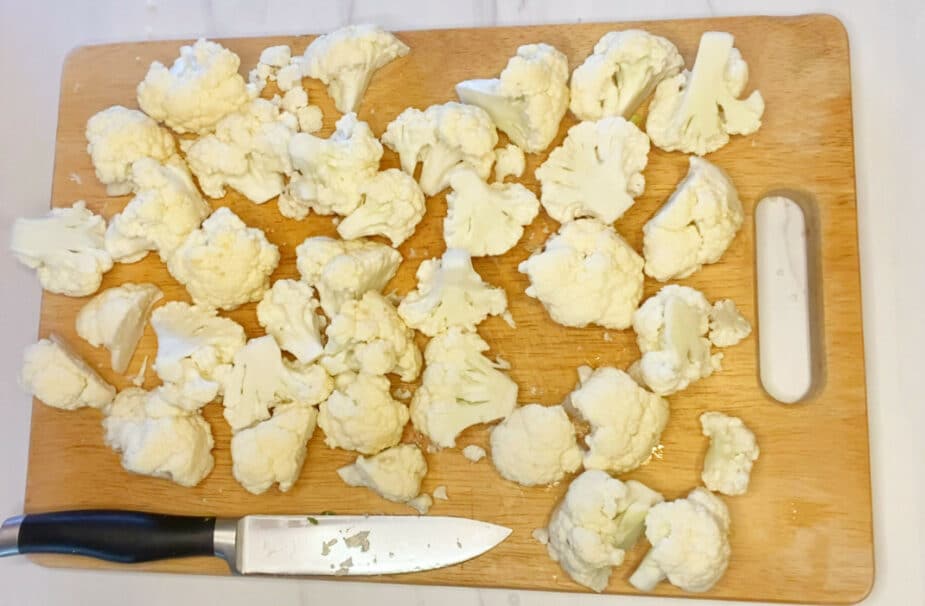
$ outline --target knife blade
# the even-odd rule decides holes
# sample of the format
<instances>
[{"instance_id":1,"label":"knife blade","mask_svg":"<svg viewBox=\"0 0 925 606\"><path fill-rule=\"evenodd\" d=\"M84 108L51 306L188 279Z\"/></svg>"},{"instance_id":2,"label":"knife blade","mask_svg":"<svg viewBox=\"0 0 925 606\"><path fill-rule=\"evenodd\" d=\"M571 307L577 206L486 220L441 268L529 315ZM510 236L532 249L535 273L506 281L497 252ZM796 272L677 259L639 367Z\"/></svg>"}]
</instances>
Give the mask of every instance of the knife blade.
<instances>
[{"instance_id":1,"label":"knife blade","mask_svg":"<svg viewBox=\"0 0 925 606\"><path fill-rule=\"evenodd\" d=\"M236 518L197 517L114 510L81 510L19 516L6 520L0 528L0 556L35 553L52 553L82 555L114 562L133 563L175 558L212 555L223 558L234 573L272 575L366 575L399 574L445 567L479 556L505 540L512 530L493 524L465 518L432 516L252 515Z\"/></svg>"}]
</instances>

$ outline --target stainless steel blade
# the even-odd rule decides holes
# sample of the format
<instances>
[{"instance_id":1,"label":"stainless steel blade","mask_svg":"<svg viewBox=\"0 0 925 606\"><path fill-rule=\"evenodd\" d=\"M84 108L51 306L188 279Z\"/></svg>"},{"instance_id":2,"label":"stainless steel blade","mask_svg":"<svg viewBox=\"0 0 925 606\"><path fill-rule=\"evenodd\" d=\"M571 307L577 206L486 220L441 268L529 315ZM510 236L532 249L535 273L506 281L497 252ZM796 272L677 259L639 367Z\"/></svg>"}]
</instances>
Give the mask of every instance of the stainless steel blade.
<instances>
[{"instance_id":1,"label":"stainless steel blade","mask_svg":"<svg viewBox=\"0 0 925 606\"><path fill-rule=\"evenodd\" d=\"M236 569L243 574L316 575L372 575L405 573L445 567L473 558L489 550L504 540L512 532L508 528L480 521L463 518L430 516L274 516L251 515L240 519L237 524L236 553Z\"/></svg>"}]
</instances>

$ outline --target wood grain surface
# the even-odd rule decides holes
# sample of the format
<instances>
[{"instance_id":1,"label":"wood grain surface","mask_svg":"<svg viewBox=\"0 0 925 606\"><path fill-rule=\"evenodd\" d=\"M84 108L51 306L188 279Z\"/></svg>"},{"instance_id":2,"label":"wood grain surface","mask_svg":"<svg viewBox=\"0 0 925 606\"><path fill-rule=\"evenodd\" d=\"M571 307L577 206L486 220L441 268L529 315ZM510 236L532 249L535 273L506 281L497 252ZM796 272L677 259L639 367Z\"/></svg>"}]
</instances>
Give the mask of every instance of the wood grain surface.
<instances>
[{"instance_id":1,"label":"wood grain surface","mask_svg":"<svg viewBox=\"0 0 925 606\"><path fill-rule=\"evenodd\" d=\"M640 25L675 42L690 66L702 31L731 31L751 70L748 90L759 87L767 102L763 128L751 137L738 137L708 158L730 173L746 208L745 225L721 261L680 282L702 290L711 300L730 296L755 324L754 204L766 193L788 187L815 198L820 228L825 382L807 403L788 407L775 403L759 386L756 334L725 352L724 370L671 397L672 417L663 436L663 456L625 477L643 481L673 499L696 487L707 444L697 420L703 410L720 410L742 417L757 435L762 450L748 495L725 499L732 513L732 559L726 576L706 595L716 598L840 603L859 602L873 585L873 558L867 421L859 278L848 42L842 24L830 16L749 18L407 32L399 35L414 51L377 72L359 112L378 135L403 108L455 100L452 86L461 79L495 76L521 43L549 42L567 54L572 68L581 62L603 32ZM232 479L228 428L216 403L204 410L215 434L215 470L194 490L123 472L117 455L103 444L99 411L64 412L35 404L25 505L27 513L70 508L117 507L185 514L235 516L253 513L412 513L410 509L344 485L334 471L354 458L354 453L327 449L318 429L299 483L288 493L249 494ZM437 501L431 513L479 518L514 528L513 536L488 554L452 568L373 581L581 591L532 538L568 485L526 489L500 479L488 460L473 465L455 449L427 455L430 470L424 488L447 485L450 501ZM552 322L538 302L525 296L526 278L515 269L558 226L542 212L516 248L502 256L475 260L475 266L485 279L506 289L517 330L492 317L478 329L495 353L510 361L522 403L558 404L576 384L575 368L581 364L626 366L639 356L632 331L564 328ZM108 197L95 177L85 148L84 127L91 114L116 103L136 108L134 90L152 60L170 63L177 54L178 42L144 42L79 48L69 56L63 70L52 204L61 207L81 198L108 219L127 203L128 197ZM258 207L233 192L212 206L228 205L249 224L261 227L280 248L282 259L274 278L297 277L294 249L306 236L335 234L331 219L314 216L301 223L281 217L274 201ZM646 172L647 190L615 226L637 250L641 250L641 228L687 172L686 156L653 149ZM58 333L120 389L130 383L109 370L107 352L93 348L76 337L73 318L86 300L44 294L40 334ZM407 293L419 262L443 252L441 226L446 204L441 194L428 200L428 214L413 236L400 247L406 261L388 290ZM158 283L168 300L189 300L153 253L140 263L117 266L104 277L103 289L129 281ZM253 65L264 46L286 43L301 53L312 36L224 40L242 59L242 74ZM192 559L137 566L143 570L227 574L219 560ZM608 593L633 593L626 580L648 547L643 539L613 574ZM324 109L326 137L338 116L319 81L304 80L312 100ZM156 353L156 339L149 326L127 374L136 372L143 358ZM242 323L251 337L261 334L252 304L227 315ZM42 557L38 561L54 566L111 567L81 558ZM488 444L485 426L464 433L458 444ZM523 182L538 193L533 172L546 155L530 156ZM684 595L667 583L660 584L657 594ZM575 120L569 114L562 124L557 145ZM396 156L387 150L382 167L398 166ZM646 279L646 297L660 286ZM158 383L149 367L145 387ZM405 439L418 440L409 427Z\"/></svg>"}]
</instances>

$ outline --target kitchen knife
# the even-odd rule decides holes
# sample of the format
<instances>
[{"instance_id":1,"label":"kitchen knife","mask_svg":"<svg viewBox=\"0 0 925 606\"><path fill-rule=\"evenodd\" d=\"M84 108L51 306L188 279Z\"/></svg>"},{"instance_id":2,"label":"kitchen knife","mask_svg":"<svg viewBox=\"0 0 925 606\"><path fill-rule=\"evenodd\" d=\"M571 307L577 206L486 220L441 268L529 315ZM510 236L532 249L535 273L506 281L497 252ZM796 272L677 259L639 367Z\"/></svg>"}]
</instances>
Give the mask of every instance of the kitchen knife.
<instances>
[{"instance_id":1,"label":"kitchen knife","mask_svg":"<svg viewBox=\"0 0 925 606\"><path fill-rule=\"evenodd\" d=\"M180 516L116 510L81 510L18 516L6 520L0 528L0 556L36 553L51 553L81 555L121 563L133 563L194 556L216 556L224 559L233 572L241 574L303 575L372 575L405 573L439 568L459 563L480 555L502 542L511 532L509 528L466 518L430 516L251 515L236 519L228 518Z\"/></svg>"}]
</instances>

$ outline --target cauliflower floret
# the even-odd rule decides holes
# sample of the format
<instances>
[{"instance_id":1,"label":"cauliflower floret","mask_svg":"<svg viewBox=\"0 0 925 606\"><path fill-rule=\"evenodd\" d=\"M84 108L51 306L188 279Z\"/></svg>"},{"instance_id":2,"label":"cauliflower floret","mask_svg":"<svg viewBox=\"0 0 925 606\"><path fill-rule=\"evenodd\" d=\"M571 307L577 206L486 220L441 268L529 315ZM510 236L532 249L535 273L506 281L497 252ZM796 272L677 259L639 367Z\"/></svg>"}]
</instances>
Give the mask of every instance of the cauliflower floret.
<instances>
[{"instance_id":1,"label":"cauliflower floret","mask_svg":"<svg viewBox=\"0 0 925 606\"><path fill-rule=\"evenodd\" d=\"M412 176L419 161L423 163L419 181L422 191L429 196L434 196L449 185L449 176L453 169L464 165L472 167L483 180L488 178L494 158L493 150L498 140L495 126L487 112L476 106L450 102L440 105L432 105L423 111L413 108L406 109L391 122L382 136L382 142L399 155L402 169Z\"/></svg>"},{"instance_id":2,"label":"cauliflower floret","mask_svg":"<svg viewBox=\"0 0 925 606\"><path fill-rule=\"evenodd\" d=\"M465 332L457 326L434 337L428 344L425 351L426 366L423 375L421 387L415 391L411 404L411 417L415 428L440 447L454 447L458 435L465 429L473 425L490 422L508 417L516 406L518 387L497 365L483 354L490 346L474 332Z\"/></svg>"},{"instance_id":3,"label":"cauliflower floret","mask_svg":"<svg viewBox=\"0 0 925 606\"><path fill-rule=\"evenodd\" d=\"M142 110L157 121L162 122L180 134L190 132L200 134L211 132L222 118L244 106L250 99L244 79L238 73L240 59L236 54L215 42L199 39L194 45L180 47L180 55L169 69L159 62L152 63L144 79L137 87L137 100Z\"/></svg>"},{"instance_id":4,"label":"cauliflower floret","mask_svg":"<svg viewBox=\"0 0 925 606\"><path fill-rule=\"evenodd\" d=\"M710 341L706 337L709 324L710 305L702 293L692 288L676 285L668 285L644 302L634 314L633 327L642 357L639 362L639 374L649 388L659 395L668 395L684 389L691 383L711 375L716 370L720 369L722 354L711 355Z\"/></svg>"},{"instance_id":5,"label":"cauliflower floret","mask_svg":"<svg viewBox=\"0 0 925 606\"><path fill-rule=\"evenodd\" d=\"M168 261L168 270L175 279L185 286L196 304L231 311L243 304L260 300L270 284L269 276L276 268L280 257L278 248L268 241L263 231L257 228L249 227L227 207L221 207L204 221L201 228L191 233Z\"/></svg>"},{"instance_id":6,"label":"cauliflower floret","mask_svg":"<svg viewBox=\"0 0 925 606\"><path fill-rule=\"evenodd\" d=\"M449 177L451 192L446 195L448 210L443 223L446 247L466 249L472 256L500 255L514 247L523 234L524 226L530 224L539 212L539 202L534 193L519 183L506 184L500 183L487 184L475 171L468 167L454 170Z\"/></svg>"},{"instance_id":7,"label":"cauliflower floret","mask_svg":"<svg viewBox=\"0 0 925 606\"><path fill-rule=\"evenodd\" d=\"M276 407L271 418L237 432L232 436L231 443L232 471L235 478L251 494L262 494L277 482L280 492L287 492L297 480L302 469L307 453L307 444L313 434L316 424L317 412L314 407L298 404L289 404Z\"/></svg>"},{"instance_id":8,"label":"cauliflower floret","mask_svg":"<svg viewBox=\"0 0 925 606\"><path fill-rule=\"evenodd\" d=\"M645 186L645 179L642 173L647 164L647 157L650 147L648 137L633 124L620 117L608 117L595 122L582 122L570 128L563 144L552 150L545 162L534 172L541 185L541 202L548 214L561 224L580 217L593 217L609 224L615 221L634 204L636 197L642 194Z\"/></svg>"},{"instance_id":9,"label":"cauliflower floret","mask_svg":"<svg viewBox=\"0 0 925 606\"><path fill-rule=\"evenodd\" d=\"M296 87L285 92L283 96L279 99L278 106L284 111L296 114L298 110L308 106L309 99L307 91L301 87Z\"/></svg>"},{"instance_id":10,"label":"cauliflower floret","mask_svg":"<svg viewBox=\"0 0 925 606\"><path fill-rule=\"evenodd\" d=\"M649 510L645 520L646 536L652 546L628 582L641 591L652 591L658 583L667 578L674 585L685 591L694 592L708 591L725 574L731 551L728 537L730 521L728 508L719 498L703 488L696 488L687 497L656 505Z\"/></svg>"},{"instance_id":11,"label":"cauliflower floret","mask_svg":"<svg viewBox=\"0 0 925 606\"><path fill-rule=\"evenodd\" d=\"M409 54L410 48L393 35L376 26L364 24L347 26L318 37L306 48L302 63L304 75L321 80L326 85L337 109L342 113L355 112L375 72L395 59Z\"/></svg>"},{"instance_id":12,"label":"cauliflower floret","mask_svg":"<svg viewBox=\"0 0 925 606\"><path fill-rule=\"evenodd\" d=\"M296 248L297 267L303 281L315 287L318 291L322 308L329 317L335 316L345 302L358 299L370 290L380 292L395 274L402 259L400 253L387 245L361 239L344 241L321 236L308 238Z\"/></svg>"},{"instance_id":13,"label":"cauliflower floret","mask_svg":"<svg viewBox=\"0 0 925 606\"><path fill-rule=\"evenodd\" d=\"M669 418L669 406L667 400L643 389L626 372L610 367L602 367L592 371L591 367L583 366L578 368L579 384L566 400L566 407L591 426L591 433L584 438L589 450L584 455L584 466L588 469L602 469L618 473L626 473L646 463L657 445Z\"/></svg>"},{"instance_id":14,"label":"cauliflower floret","mask_svg":"<svg viewBox=\"0 0 925 606\"><path fill-rule=\"evenodd\" d=\"M106 186L107 194L111 196L117 196L130 193L133 188L131 174L132 163L142 158L151 158L160 162L165 162L175 154L175 146L173 138L168 130L159 126L157 122L140 111L116 105L96 113L88 120L85 133L88 142L87 151L90 155L98 179Z\"/></svg>"},{"instance_id":15,"label":"cauliflower floret","mask_svg":"<svg viewBox=\"0 0 925 606\"><path fill-rule=\"evenodd\" d=\"M422 361L420 352L414 341L414 331L406 326L389 300L376 291L368 291L358 301L350 300L343 304L326 329L327 341L321 363L333 376L348 371L358 371L374 375L396 373L405 383L415 380L420 373Z\"/></svg>"},{"instance_id":16,"label":"cauliflower floret","mask_svg":"<svg viewBox=\"0 0 925 606\"><path fill-rule=\"evenodd\" d=\"M496 182L503 182L507 176L511 176L518 178L522 176L525 169L526 161L524 151L520 148L513 144L509 144L502 148L498 148L494 150L494 177Z\"/></svg>"},{"instance_id":17,"label":"cauliflower floret","mask_svg":"<svg viewBox=\"0 0 925 606\"><path fill-rule=\"evenodd\" d=\"M233 320L217 316L214 310L174 301L157 308L151 315L150 323L156 334L158 344L154 370L164 383L176 385L182 395L182 403L177 405L185 408L196 409L213 400L220 392L223 379L231 369L231 363L236 353L246 343L244 329Z\"/></svg>"},{"instance_id":18,"label":"cauliflower floret","mask_svg":"<svg viewBox=\"0 0 925 606\"><path fill-rule=\"evenodd\" d=\"M156 250L165 263L192 231L196 230L212 210L202 198L183 162L177 158L163 165L150 158L141 158L131 166L131 177L136 194L121 212L112 217L105 235L105 248L114 260L123 263L133 263L145 257L149 251Z\"/></svg>"},{"instance_id":19,"label":"cauliflower floret","mask_svg":"<svg viewBox=\"0 0 925 606\"><path fill-rule=\"evenodd\" d=\"M388 237L394 246L398 246L412 235L425 213L425 199L422 191L412 177L397 169L389 169L378 173L361 186L360 193L362 200L359 206L340 222L337 227L338 234L345 239L354 239L365 236L380 235Z\"/></svg>"},{"instance_id":20,"label":"cauliflower floret","mask_svg":"<svg viewBox=\"0 0 925 606\"><path fill-rule=\"evenodd\" d=\"M287 92L301 85L302 78L303 76L301 62L292 62L288 65L283 67L277 71L275 75L277 85L280 91Z\"/></svg>"},{"instance_id":21,"label":"cauliflower floret","mask_svg":"<svg viewBox=\"0 0 925 606\"><path fill-rule=\"evenodd\" d=\"M552 513L546 533L542 533L550 558L558 563L575 582L601 593L607 586L613 567L623 564L626 551L633 546L643 531L646 514L652 506L663 501L662 495L635 481L622 482L599 470L588 470L573 480L564 498Z\"/></svg>"},{"instance_id":22,"label":"cauliflower floret","mask_svg":"<svg viewBox=\"0 0 925 606\"><path fill-rule=\"evenodd\" d=\"M551 45L541 43L520 46L498 78L469 80L458 83L454 89L463 103L479 106L489 114L498 129L506 133L512 142L527 152L533 153L545 150L557 134L561 120L568 108L569 98L567 57Z\"/></svg>"},{"instance_id":23,"label":"cauliflower floret","mask_svg":"<svg viewBox=\"0 0 925 606\"><path fill-rule=\"evenodd\" d=\"M295 112L297 118L300 132L307 133L314 133L322 129L323 125L323 114L321 108L315 105L307 105L309 106L298 108Z\"/></svg>"},{"instance_id":24,"label":"cauliflower floret","mask_svg":"<svg viewBox=\"0 0 925 606\"><path fill-rule=\"evenodd\" d=\"M735 303L730 299L724 299L715 302L710 312L709 319L709 339L716 347L727 347L736 345L750 334L752 329L751 324L738 310Z\"/></svg>"},{"instance_id":25,"label":"cauliflower floret","mask_svg":"<svg viewBox=\"0 0 925 606\"><path fill-rule=\"evenodd\" d=\"M645 31L635 29L607 33L596 43L592 54L572 72L570 110L581 120L597 120L607 116L621 116L628 119L663 79L676 75L683 68L684 62L675 45L664 37L653 35Z\"/></svg>"},{"instance_id":26,"label":"cauliflower floret","mask_svg":"<svg viewBox=\"0 0 925 606\"><path fill-rule=\"evenodd\" d=\"M751 469L761 453L754 434L741 419L716 412L707 412L699 416L703 435L710 438L710 445L705 458L701 477L706 487L710 490L732 496L745 494L748 489Z\"/></svg>"},{"instance_id":27,"label":"cauliflower floret","mask_svg":"<svg viewBox=\"0 0 925 606\"><path fill-rule=\"evenodd\" d=\"M398 443L409 418L408 407L392 398L389 392L390 384L386 377L367 374L344 373L336 376L335 389L325 402L321 403L318 422L325 434L325 443L331 448L354 450L367 455L375 454Z\"/></svg>"},{"instance_id":28,"label":"cauliflower floret","mask_svg":"<svg viewBox=\"0 0 925 606\"><path fill-rule=\"evenodd\" d=\"M316 312L319 304L310 285L300 281L283 279L276 281L257 306L257 316L259 324L266 329L267 333L275 338L280 348L293 354L301 364L310 364L322 355L323 349L321 338L321 331L325 325L325 318Z\"/></svg>"},{"instance_id":29,"label":"cauliflower floret","mask_svg":"<svg viewBox=\"0 0 925 606\"><path fill-rule=\"evenodd\" d=\"M289 151L290 140L296 131L296 124L288 125L282 118L279 108L266 99L256 98L240 110L225 117L216 125L215 132L194 140L185 140L180 143L192 171L204 193L211 198L222 198L225 194L225 187L229 186L239 192L254 203L261 204L282 193L284 186L284 175L292 173Z\"/></svg>"},{"instance_id":30,"label":"cauliflower floret","mask_svg":"<svg viewBox=\"0 0 925 606\"><path fill-rule=\"evenodd\" d=\"M361 185L376 175L383 150L382 146L373 134L367 123L357 120L356 114L350 113L344 115L336 124L336 129L329 139L323 139L307 133L298 133L290 139L289 150L293 166L298 172L294 174L286 190L278 201L280 213L284 216L295 219L304 219L311 210L322 215L338 214L346 215L354 211L362 201Z\"/></svg>"},{"instance_id":31,"label":"cauliflower floret","mask_svg":"<svg viewBox=\"0 0 925 606\"><path fill-rule=\"evenodd\" d=\"M427 472L426 460L420 449L414 444L399 444L368 458L360 455L353 464L342 467L336 471L342 479L349 486L369 488L387 500L400 503L407 503L420 494L422 481Z\"/></svg>"},{"instance_id":32,"label":"cauliflower floret","mask_svg":"<svg viewBox=\"0 0 925 606\"><path fill-rule=\"evenodd\" d=\"M643 260L613 228L592 219L581 219L563 224L558 233L549 237L542 251L536 252L518 266L519 272L529 275L530 285L525 292L529 296L540 300L554 321L565 326L583 327L591 323L615 329L623 329L629 326L643 293Z\"/></svg>"},{"instance_id":33,"label":"cauliflower floret","mask_svg":"<svg viewBox=\"0 0 925 606\"><path fill-rule=\"evenodd\" d=\"M265 336L252 339L234 355L233 366L223 377L223 415L235 432L270 418L270 409L285 404L296 404L307 407L322 402L331 392L334 382L319 365L302 365L283 359L281 350L272 336Z\"/></svg>"},{"instance_id":34,"label":"cauliflower floret","mask_svg":"<svg viewBox=\"0 0 925 606\"><path fill-rule=\"evenodd\" d=\"M506 292L501 287L494 287L483 281L472 265L470 256L465 250L449 248L440 259L432 259L423 261L416 272L417 288L404 298L398 308L398 313L407 324L429 336L434 336L455 327L472 330L488 316L503 314L507 308Z\"/></svg>"},{"instance_id":35,"label":"cauliflower floret","mask_svg":"<svg viewBox=\"0 0 925 606\"><path fill-rule=\"evenodd\" d=\"M645 224L643 249L646 274L660 281L687 277L697 271L705 264L717 262L733 240L744 220L744 212L736 190L728 176L718 167L701 158L691 155L689 172L662 208Z\"/></svg>"},{"instance_id":36,"label":"cauliflower floret","mask_svg":"<svg viewBox=\"0 0 925 606\"><path fill-rule=\"evenodd\" d=\"M57 336L53 335L47 339L43 339L25 349L20 377L20 384L25 390L46 405L65 410L73 410L85 407L101 408L112 401L116 393L115 389L99 376L97 372L75 353L70 350Z\"/></svg>"},{"instance_id":37,"label":"cauliflower floret","mask_svg":"<svg viewBox=\"0 0 925 606\"><path fill-rule=\"evenodd\" d=\"M137 474L167 479L186 487L195 486L211 472L215 461L211 453L214 443L210 427L201 414L184 411L177 408L160 406L153 410L150 404L151 394L139 388L131 387L120 392L111 405L107 406L103 423L105 443L121 455L122 466L128 471Z\"/></svg>"},{"instance_id":38,"label":"cauliflower floret","mask_svg":"<svg viewBox=\"0 0 925 606\"><path fill-rule=\"evenodd\" d=\"M104 346L111 352L111 369L120 374L125 372L145 327L149 313L156 302L163 298L163 292L153 284L143 284L125 283L120 286L108 289L97 295L82 307L76 318L76 330L79 336L95 347Z\"/></svg>"},{"instance_id":39,"label":"cauliflower floret","mask_svg":"<svg viewBox=\"0 0 925 606\"><path fill-rule=\"evenodd\" d=\"M292 60L291 49L288 45L277 45L265 48L261 53L257 65L248 73L248 91L252 97L257 98L267 85L268 81L276 81L279 71L289 66ZM299 69L299 78L301 78L301 67Z\"/></svg>"},{"instance_id":40,"label":"cauliflower floret","mask_svg":"<svg viewBox=\"0 0 925 606\"><path fill-rule=\"evenodd\" d=\"M660 83L650 106L646 126L646 130L654 145L666 151L677 150L702 156L727 145L730 134L751 135L760 128L765 103L759 91L755 91L746 99L740 100L748 79L748 67L737 48L733 48L734 38L730 33L707 32L702 35L694 67Z\"/></svg>"},{"instance_id":41,"label":"cauliflower floret","mask_svg":"<svg viewBox=\"0 0 925 606\"><path fill-rule=\"evenodd\" d=\"M492 461L502 477L524 486L545 485L557 482L580 467L582 463L582 452L577 443L575 429L562 406L545 406L538 404L529 404L516 409L504 420L492 429L490 438Z\"/></svg>"}]
</instances>

